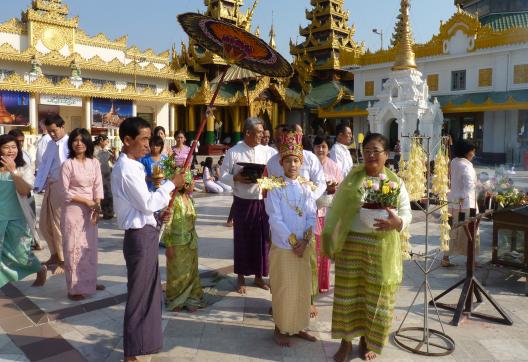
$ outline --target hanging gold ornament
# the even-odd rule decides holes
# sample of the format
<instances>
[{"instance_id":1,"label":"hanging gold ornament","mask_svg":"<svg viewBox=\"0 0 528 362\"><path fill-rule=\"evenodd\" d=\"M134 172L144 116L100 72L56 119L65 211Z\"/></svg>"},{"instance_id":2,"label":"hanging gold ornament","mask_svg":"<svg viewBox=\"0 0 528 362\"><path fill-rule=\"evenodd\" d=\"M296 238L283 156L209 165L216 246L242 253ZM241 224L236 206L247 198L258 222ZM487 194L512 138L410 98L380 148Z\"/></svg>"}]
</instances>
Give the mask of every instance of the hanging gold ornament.
<instances>
[{"instance_id":1,"label":"hanging gold ornament","mask_svg":"<svg viewBox=\"0 0 528 362\"><path fill-rule=\"evenodd\" d=\"M448 170L449 164L448 149L446 145L442 142L435 159L435 168L432 180L432 185L431 192L437 195L439 202L443 205L440 209L440 217L441 221L440 230L440 247L443 252L449 251L450 232L451 228L449 224L449 215L448 210L447 195L449 191L449 179Z\"/></svg>"}]
</instances>

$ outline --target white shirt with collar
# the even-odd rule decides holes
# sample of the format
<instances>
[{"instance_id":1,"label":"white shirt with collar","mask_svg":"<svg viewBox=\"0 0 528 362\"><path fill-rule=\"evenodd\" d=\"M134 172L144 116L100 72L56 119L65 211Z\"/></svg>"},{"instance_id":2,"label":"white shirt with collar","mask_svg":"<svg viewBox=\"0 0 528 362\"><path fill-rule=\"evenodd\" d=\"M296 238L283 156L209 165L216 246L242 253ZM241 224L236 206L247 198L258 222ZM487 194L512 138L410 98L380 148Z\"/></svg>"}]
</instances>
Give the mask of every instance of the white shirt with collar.
<instances>
[{"instance_id":1,"label":"white shirt with collar","mask_svg":"<svg viewBox=\"0 0 528 362\"><path fill-rule=\"evenodd\" d=\"M41 164L43 156L50 141L52 140L49 134L45 134L40 137L40 138L37 143L36 147L35 164L35 168L38 170L40 164Z\"/></svg>"},{"instance_id":2,"label":"white shirt with collar","mask_svg":"<svg viewBox=\"0 0 528 362\"><path fill-rule=\"evenodd\" d=\"M168 180L155 192L150 192L145 181L145 173L143 164L136 160L128 158L126 154L122 153L114 166L111 177L111 183L113 198L114 209L117 216L117 224L119 228L124 230L133 229L141 229L146 225L157 226L157 222L153 214L170 204L171 192L175 189L175 185Z\"/></svg>"},{"instance_id":3,"label":"white shirt with collar","mask_svg":"<svg viewBox=\"0 0 528 362\"><path fill-rule=\"evenodd\" d=\"M314 193L316 199L322 196L326 190L326 180L323 167L315 154L311 151L303 150L303 163L300 170L299 175L308 180L312 181L317 187L316 191ZM283 168L280 164L280 155L278 153L271 157L267 164L267 172L268 176L274 176L276 177L285 176Z\"/></svg>"},{"instance_id":4,"label":"white shirt with collar","mask_svg":"<svg viewBox=\"0 0 528 362\"><path fill-rule=\"evenodd\" d=\"M269 221L272 243L276 246L282 249L292 249L288 239L291 234L295 234L298 240L302 240L306 231L311 228L314 233L315 227L317 208L314 194L308 185L304 184L300 184L297 180L293 180L285 177L286 186L281 188L275 188L269 191L265 200L266 211L269 217ZM297 214L296 207L301 210L302 215Z\"/></svg>"},{"instance_id":5,"label":"white shirt with collar","mask_svg":"<svg viewBox=\"0 0 528 362\"><path fill-rule=\"evenodd\" d=\"M339 165L342 171L343 177L346 177L352 168L353 166L353 162L352 157L349 150L347 146L338 142L336 142L333 146L330 152L329 157L335 162Z\"/></svg>"},{"instance_id":6,"label":"white shirt with collar","mask_svg":"<svg viewBox=\"0 0 528 362\"><path fill-rule=\"evenodd\" d=\"M258 185L259 184L245 184L234 181L234 176L244 168L236 163L240 162L261 164L264 165L268 162L269 154L261 144L254 147L250 147L243 141L228 150L221 167L221 181L233 187L233 194L238 197L244 199L257 200L262 199L262 194Z\"/></svg>"},{"instance_id":7,"label":"white shirt with collar","mask_svg":"<svg viewBox=\"0 0 528 362\"><path fill-rule=\"evenodd\" d=\"M60 181L61 175L60 177L61 166L68 157L69 152L67 143L70 136L66 135L56 142L50 141L47 146L42 158L42 161L37 172L35 183L35 189L38 193L43 190L49 180L51 182L56 182Z\"/></svg>"}]
</instances>

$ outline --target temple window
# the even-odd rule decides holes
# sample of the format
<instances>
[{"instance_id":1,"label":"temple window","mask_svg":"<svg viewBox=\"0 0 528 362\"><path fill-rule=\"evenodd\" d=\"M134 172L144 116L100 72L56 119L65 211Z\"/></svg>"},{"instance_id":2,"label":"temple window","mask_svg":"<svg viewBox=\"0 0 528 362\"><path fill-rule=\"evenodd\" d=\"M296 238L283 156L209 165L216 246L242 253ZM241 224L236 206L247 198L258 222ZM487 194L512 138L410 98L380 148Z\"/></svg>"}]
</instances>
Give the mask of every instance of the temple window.
<instances>
[{"instance_id":1,"label":"temple window","mask_svg":"<svg viewBox=\"0 0 528 362\"><path fill-rule=\"evenodd\" d=\"M439 75L437 74L429 74L427 77L427 84L430 91L438 91L439 87Z\"/></svg>"},{"instance_id":2,"label":"temple window","mask_svg":"<svg viewBox=\"0 0 528 362\"><path fill-rule=\"evenodd\" d=\"M517 84L528 83L528 64L519 64L514 66L514 84Z\"/></svg>"},{"instance_id":3,"label":"temple window","mask_svg":"<svg viewBox=\"0 0 528 362\"><path fill-rule=\"evenodd\" d=\"M374 96L374 81L365 81L365 96Z\"/></svg>"},{"instance_id":4,"label":"temple window","mask_svg":"<svg viewBox=\"0 0 528 362\"><path fill-rule=\"evenodd\" d=\"M479 84L478 82L479 87L488 87L492 86L492 81L493 69L491 68L482 68L484 69L479 69Z\"/></svg>"},{"instance_id":5,"label":"temple window","mask_svg":"<svg viewBox=\"0 0 528 362\"><path fill-rule=\"evenodd\" d=\"M466 88L466 70L459 70L455 71L452 71L451 84L451 89L452 91L465 90Z\"/></svg>"}]
</instances>

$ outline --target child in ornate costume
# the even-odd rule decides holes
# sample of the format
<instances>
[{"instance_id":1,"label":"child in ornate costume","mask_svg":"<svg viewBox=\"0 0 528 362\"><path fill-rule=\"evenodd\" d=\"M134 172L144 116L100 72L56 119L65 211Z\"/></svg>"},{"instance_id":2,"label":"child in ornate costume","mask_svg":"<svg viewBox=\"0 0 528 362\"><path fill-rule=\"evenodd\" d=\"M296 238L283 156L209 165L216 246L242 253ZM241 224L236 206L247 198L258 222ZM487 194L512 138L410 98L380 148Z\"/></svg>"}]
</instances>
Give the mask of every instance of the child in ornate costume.
<instances>
[{"instance_id":1,"label":"child in ornate costume","mask_svg":"<svg viewBox=\"0 0 528 362\"><path fill-rule=\"evenodd\" d=\"M294 336L314 342L316 338L305 332L310 320L311 289L312 283L310 257L314 240L313 234L316 218L316 207L313 184L298 175L303 161L303 150L300 137L296 134L289 134L284 137L285 141L280 146L280 162L284 170L285 177L268 178L260 180L261 187L269 191L265 203L271 229L272 243L270 254L270 282L272 293L272 307L275 326L274 338L277 344L283 347L290 347L290 336Z\"/></svg>"}]
</instances>

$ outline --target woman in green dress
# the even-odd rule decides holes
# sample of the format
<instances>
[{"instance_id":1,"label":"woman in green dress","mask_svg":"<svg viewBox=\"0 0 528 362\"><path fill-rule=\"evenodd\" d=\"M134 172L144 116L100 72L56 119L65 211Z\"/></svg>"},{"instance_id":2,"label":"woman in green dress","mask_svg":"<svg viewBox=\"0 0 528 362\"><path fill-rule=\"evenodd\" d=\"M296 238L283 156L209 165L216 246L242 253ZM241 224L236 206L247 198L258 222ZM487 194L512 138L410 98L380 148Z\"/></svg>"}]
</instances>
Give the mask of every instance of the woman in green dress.
<instances>
[{"instance_id":1,"label":"woman in green dress","mask_svg":"<svg viewBox=\"0 0 528 362\"><path fill-rule=\"evenodd\" d=\"M391 327L396 293L402 279L403 272L400 233L411 222L412 216L408 194L402 181L394 173L384 166L388 158L389 144L387 138L380 134L372 133L365 138L363 145L364 164L352 170L341 184L327 215L323 235L324 254L335 259L335 283L332 322L332 338L341 339L341 345L334 357L335 362L348 361L352 351L352 339L360 337L359 349L361 358L368 360L375 359L385 344ZM359 220L364 198L364 182L380 185L380 180L388 180L391 188L400 189L395 201L394 210L386 209L386 218L376 218L373 228Z\"/></svg>"},{"instance_id":2,"label":"woman in green dress","mask_svg":"<svg viewBox=\"0 0 528 362\"><path fill-rule=\"evenodd\" d=\"M167 265L166 302L167 309L178 312L184 308L191 312L195 312L197 309L205 307L205 303L203 299L203 291L201 286L198 265L198 237L195 229L196 213L194 206L194 202L190 195L193 189L193 184L189 173L186 178L187 183L185 188L177 192L173 208L172 219L168 224L163 236L163 241L166 247Z\"/></svg>"},{"instance_id":3,"label":"woman in green dress","mask_svg":"<svg viewBox=\"0 0 528 362\"><path fill-rule=\"evenodd\" d=\"M35 225L35 216L32 211L28 198L32 189L34 177L31 165L27 165L23 159L23 155L14 137L10 135L0 135L0 142L0 265L0 287L10 282L20 280L31 274L37 273L37 277L32 286L43 286L46 280L47 271L46 266L42 265L31 250L31 241L36 234Z\"/></svg>"}]
</instances>

